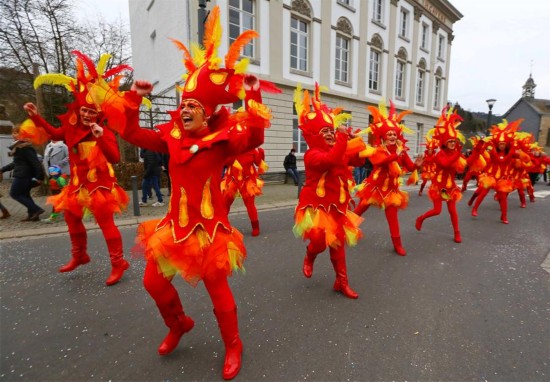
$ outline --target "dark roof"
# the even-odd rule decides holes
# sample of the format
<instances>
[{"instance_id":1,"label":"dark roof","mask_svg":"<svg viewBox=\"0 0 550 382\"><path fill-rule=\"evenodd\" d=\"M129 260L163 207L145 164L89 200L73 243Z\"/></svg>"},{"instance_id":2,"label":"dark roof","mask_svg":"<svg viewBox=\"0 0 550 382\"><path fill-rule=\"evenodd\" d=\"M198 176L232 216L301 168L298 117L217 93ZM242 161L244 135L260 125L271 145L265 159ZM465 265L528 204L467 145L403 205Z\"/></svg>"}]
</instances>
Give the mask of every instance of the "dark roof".
<instances>
[{"instance_id":1,"label":"dark roof","mask_svg":"<svg viewBox=\"0 0 550 382\"><path fill-rule=\"evenodd\" d=\"M550 99L537 99L521 98L503 114L503 118L506 118L510 112L516 108L520 103L524 102L532 108L537 114L541 115L550 114Z\"/></svg>"}]
</instances>

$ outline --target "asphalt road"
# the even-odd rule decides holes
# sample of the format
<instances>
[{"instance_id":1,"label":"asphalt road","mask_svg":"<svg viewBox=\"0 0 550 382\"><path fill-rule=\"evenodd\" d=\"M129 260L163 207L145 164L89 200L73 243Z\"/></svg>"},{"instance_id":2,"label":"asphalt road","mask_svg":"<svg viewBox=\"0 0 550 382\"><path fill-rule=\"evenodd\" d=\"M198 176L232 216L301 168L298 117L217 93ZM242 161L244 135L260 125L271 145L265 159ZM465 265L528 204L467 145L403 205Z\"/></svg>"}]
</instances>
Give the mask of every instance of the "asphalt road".
<instances>
[{"instance_id":1,"label":"asphalt road","mask_svg":"<svg viewBox=\"0 0 550 382\"><path fill-rule=\"evenodd\" d=\"M349 284L360 294L359 300L350 300L331 290L334 275L327 252L317 258L312 279L305 279L300 272L306 244L292 236L292 208L261 212L262 235L253 239L246 214L231 215L232 222L245 234L249 254L245 274L236 274L230 281L238 304L241 335L245 347L243 367L236 381L546 381L550 380L550 274L540 266L550 253L550 195L520 210L516 194L510 197L509 226L499 222L498 204L488 197L474 219L464 201L459 206L463 243L455 244L446 210L439 216L425 221L422 233L413 228L415 217L429 208L429 199L411 194L411 206L400 214L403 243L409 254L403 258L393 253L383 211L370 209L362 226L365 236L358 246L348 250ZM167 331L154 304L141 284L144 261L130 257L131 267L121 282L111 288L103 285L110 270L104 242L98 230L90 233L90 263L69 274L57 274L56 269L68 260L69 240L63 235L0 242L0 274L1 298L0 381L220 381L224 351L209 299L202 284L194 289L179 279L175 281L187 313L197 322L195 328L183 338L178 348L168 357L159 357L155 351ZM126 248L132 247L135 228L122 229Z\"/></svg>"}]
</instances>

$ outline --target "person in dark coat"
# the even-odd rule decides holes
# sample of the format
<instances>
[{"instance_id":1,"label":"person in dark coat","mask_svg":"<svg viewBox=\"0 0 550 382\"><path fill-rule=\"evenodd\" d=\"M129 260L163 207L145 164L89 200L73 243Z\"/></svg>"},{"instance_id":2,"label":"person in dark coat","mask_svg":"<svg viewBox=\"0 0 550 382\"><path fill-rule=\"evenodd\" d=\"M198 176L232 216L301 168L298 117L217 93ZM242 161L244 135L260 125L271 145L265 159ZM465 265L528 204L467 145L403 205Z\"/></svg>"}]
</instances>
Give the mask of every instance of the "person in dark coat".
<instances>
[{"instance_id":1,"label":"person in dark coat","mask_svg":"<svg viewBox=\"0 0 550 382\"><path fill-rule=\"evenodd\" d=\"M299 184L299 174L297 169L296 158L295 154L296 150L292 148L289 154L285 157L283 165L287 174L291 175L293 179L296 186Z\"/></svg>"},{"instance_id":2,"label":"person in dark coat","mask_svg":"<svg viewBox=\"0 0 550 382\"><path fill-rule=\"evenodd\" d=\"M138 204L141 206L147 206L147 198L150 191L152 188L154 190L158 201L152 204L153 207L157 207L164 206L163 200L163 196L160 190L160 179L162 164L162 158L161 154L143 148L140 155L143 159L144 167L144 171L142 185L142 201Z\"/></svg>"},{"instance_id":3,"label":"person in dark coat","mask_svg":"<svg viewBox=\"0 0 550 382\"><path fill-rule=\"evenodd\" d=\"M14 142L7 148L11 151L7 154L13 158L13 162L1 168L1 173L13 170L13 181L10 190L10 195L13 199L22 204L27 208L27 217L21 221L36 221L40 220L40 215L45 211L35 203L30 193L32 188L41 184L44 179L44 173L36 151L32 146L32 143L26 140L20 139L20 125L15 125L12 131L12 135Z\"/></svg>"}]
</instances>

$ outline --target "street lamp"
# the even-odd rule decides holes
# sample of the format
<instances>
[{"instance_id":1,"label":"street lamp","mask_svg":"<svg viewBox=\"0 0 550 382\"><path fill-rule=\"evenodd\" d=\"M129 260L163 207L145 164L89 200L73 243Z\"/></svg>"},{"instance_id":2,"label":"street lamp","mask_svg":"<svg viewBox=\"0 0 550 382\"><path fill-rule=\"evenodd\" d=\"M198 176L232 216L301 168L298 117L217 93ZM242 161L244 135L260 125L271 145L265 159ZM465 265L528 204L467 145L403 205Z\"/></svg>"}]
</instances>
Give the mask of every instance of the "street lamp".
<instances>
[{"instance_id":1,"label":"street lamp","mask_svg":"<svg viewBox=\"0 0 550 382\"><path fill-rule=\"evenodd\" d=\"M486 135L489 136L490 132L492 115L492 109L494 105L497 100L495 99L487 99L486 101L488 105L489 109L489 112L487 118L487 131Z\"/></svg>"}]
</instances>

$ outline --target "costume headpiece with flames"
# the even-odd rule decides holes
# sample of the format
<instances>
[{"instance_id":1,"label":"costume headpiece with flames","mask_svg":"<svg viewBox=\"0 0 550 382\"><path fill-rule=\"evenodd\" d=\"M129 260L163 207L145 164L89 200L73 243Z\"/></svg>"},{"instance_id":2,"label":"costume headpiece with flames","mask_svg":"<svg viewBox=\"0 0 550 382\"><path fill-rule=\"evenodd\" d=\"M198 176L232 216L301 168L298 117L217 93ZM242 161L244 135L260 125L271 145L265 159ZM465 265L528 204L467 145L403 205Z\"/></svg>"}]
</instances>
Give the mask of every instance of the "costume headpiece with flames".
<instances>
[{"instance_id":1,"label":"costume headpiece with flames","mask_svg":"<svg viewBox=\"0 0 550 382\"><path fill-rule=\"evenodd\" d=\"M402 142L404 148L406 148L405 144L407 141L404 137L404 133L411 133L413 132L401 122L405 115L412 113L412 111L408 110L403 111L399 114L396 114L395 106L390 99L390 107L389 114L385 103L382 99L379 104L378 108L374 106L369 106L367 107L373 118L373 120L366 131L372 133L375 139L374 144L376 146L382 144L386 136L389 131L394 131L397 135L398 140Z\"/></svg>"},{"instance_id":2,"label":"costume headpiece with flames","mask_svg":"<svg viewBox=\"0 0 550 382\"><path fill-rule=\"evenodd\" d=\"M201 104L207 116L213 115L218 105L229 104L245 98L244 81L249 60L245 58L239 61L241 49L259 34L253 30L244 31L231 45L225 57L225 68L220 67L221 59L218 55L218 49L221 42L222 32L220 20L220 10L218 6L212 9L205 24L205 30L203 42L203 48L194 43L191 47L192 54L182 42L172 39L173 43L184 53L184 64L188 72L184 77L185 81L184 85L179 89L182 93L181 100L194 100ZM262 90L268 90L269 83L260 80Z\"/></svg>"},{"instance_id":3,"label":"costume headpiece with flames","mask_svg":"<svg viewBox=\"0 0 550 382\"><path fill-rule=\"evenodd\" d=\"M463 145L466 141L464 135L460 131L456 130L463 120L452 107L446 106L443 110L434 128L428 131L427 135L427 139L430 137L438 141L441 145L445 145L448 140L459 140Z\"/></svg>"},{"instance_id":4,"label":"costume headpiece with flames","mask_svg":"<svg viewBox=\"0 0 550 382\"><path fill-rule=\"evenodd\" d=\"M507 119L503 119L503 121L497 125L493 125L492 129L490 131L491 136L487 137L496 145L499 143L504 142L508 145L512 145L518 136L517 137L519 126L524 119L519 119L515 121L508 123Z\"/></svg>"},{"instance_id":5,"label":"costume headpiece with flames","mask_svg":"<svg viewBox=\"0 0 550 382\"><path fill-rule=\"evenodd\" d=\"M331 109L321 101L321 88L316 81L313 97L311 97L308 90L303 91L299 83L294 93L294 99L295 107L298 117L298 124L309 147L317 147L326 145L324 139L319 133L323 128L328 127L334 129L338 127L347 120L351 118L350 114L342 112L342 108Z\"/></svg>"}]
</instances>

